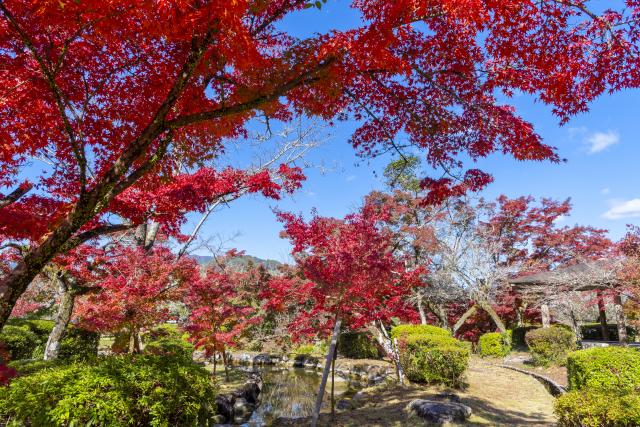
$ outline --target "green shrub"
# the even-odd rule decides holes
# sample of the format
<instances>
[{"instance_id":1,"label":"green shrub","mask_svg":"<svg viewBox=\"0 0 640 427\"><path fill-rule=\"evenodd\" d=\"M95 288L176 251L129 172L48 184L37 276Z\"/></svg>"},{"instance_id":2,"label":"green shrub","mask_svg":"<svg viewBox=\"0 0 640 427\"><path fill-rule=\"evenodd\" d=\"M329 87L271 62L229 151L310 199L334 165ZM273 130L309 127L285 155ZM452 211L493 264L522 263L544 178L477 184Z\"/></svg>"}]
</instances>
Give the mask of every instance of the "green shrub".
<instances>
[{"instance_id":1,"label":"green shrub","mask_svg":"<svg viewBox=\"0 0 640 427\"><path fill-rule=\"evenodd\" d=\"M631 427L640 426L640 394L598 390L582 390L567 393L559 397L555 403L555 413L558 419L559 425L567 427Z\"/></svg>"},{"instance_id":2,"label":"green shrub","mask_svg":"<svg viewBox=\"0 0 640 427\"><path fill-rule=\"evenodd\" d=\"M40 342L37 335L31 331L27 326L19 326L5 325L0 334L0 341L4 343L6 349L9 353L11 360L28 359L32 357L34 350L39 346Z\"/></svg>"},{"instance_id":3,"label":"green shrub","mask_svg":"<svg viewBox=\"0 0 640 427\"><path fill-rule=\"evenodd\" d=\"M0 424L11 426L31 425L36 426L102 425L117 426L185 426L206 425L215 413L216 389L207 370L190 361L181 359L143 355L133 356L100 357L90 362L76 362L40 370L30 375L16 379L8 386L0 389Z\"/></svg>"},{"instance_id":4,"label":"green shrub","mask_svg":"<svg viewBox=\"0 0 640 427\"><path fill-rule=\"evenodd\" d=\"M548 328L541 328L526 332L525 339L532 357L534 364L541 366L547 366L551 364L555 364L564 365L566 362L567 354L577 348L575 334L566 328L554 325Z\"/></svg>"},{"instance_id":5,"label":"green shrub","mask_svg":"<svg viewBox=\"0 0 640 427\"><path fill-rule=\"evenodd\" d=\"M18 360L9 362L8 366L14 369L21 375L28 375L39 371L45 369L57 366L59 362L56 360L39 360L27 359L25 360Z\"/></svg>"},{"instance_id":6,"label":"green shrub","mask_svg":"<svg viewBox=\"0 0 640 427\"><path fill-rule=\"evenodd\" d=\"M402 339L399 344L400 350L400 362L408 379L415 382L434 384L441 384L453 387L461 387L464 383L464 374L467 368L470 353L468 347L452 337L432 335L412 335Z\"/></svg>"},{"instance_id":7,"label":"green shrub","mask_svg":"<svg viewBox=\"0 0 640 427\"><path fill-rule=\"evenodd\" d=\"M32 358L37 359L43 357L46 344L49 336L54 326L54 321L35 319L15 319L10 319L0 335L0 341L5 341L8 349L12 355L12 359L28 359ZM59 359L86 358L97 356L99 337L98 333L85 330L69 324L64 339L60 342ZM14 339L18 330L14 328L18 328L26 333L19 332L29 343L28 350L21 345L21 341L6 342L3 338L5 331L9 331L12 335L9 340ZM13 347L20 356L15 358Z\"/></svg>"},{"instance_id":8,"label":"green shrub","mask_svg":"<svg viewBox=\"0 0 640 427\"><path fill-rule=\"evenodd\" d=\"M521 348L526 348L527 346L525 339L525 336L527 332L540 328L540 326L522 326L520 327L516 327L511 330L511 337L512 349Z\"/></svg>"},{"instance_id":9,"label":"green shrub","mask_svg":"<svg viewBox=\"0 0 640 427\"><path fill-rule=\"evenodd\" d=\"M192 359L193 356L194 346L186 340L188 336L180 331L176 325L168 324L164 324L156 327L151 330L143 336L143 342L145 342L144 352L152 355L176 357L187 359Z\"/></svg>"},{"instance_id":10,"label":"green shrub","mask_svg":"<svg viewBox=\"0 0 640 427\"><path fill-rule=\"evenodd\" d=\"M294 348L292 352L294 354L313 354L316 349L316 346L312 343L308 343L306 344L301 344Z\"/></svg>"},{"instance_id":11,"label":"green shrub","mask_svg":"<svg viewBox=\"0 0 640 427\"><path fill-rule=\"evenodd\" d=\"M484 334L479 338L478 345L478 349L481 356L486 357L504 357L510 353L511 346L510 333L508 332L504 333L494 332Z\"/></svg>"},{"instance_id":12,"label":"green shrub","mask_svg":"<svg viewBox=\"0 0 640 427\"><path fill-rule=\"evenodd\" d=\"M20 326L26 327L38 336L39 340L46 342L50 333L53 328L55 323L51 320L37 319L12 318L7 321L7 325Z\"/></svg>"},{"instance_id":13,"label":"green shrub","mask_svg":"<svg viewBox=\"0 0 640 427\"><path fill-rule=\"evenodd\" d=\"M365 332L345 332L340 335L338 342L338 354L344 357L354 359L382 359L383 353L378 344L371 335Z\"/></svg>"},{"instance_id":14,"label":"green shrub","mask_svg":"<svg viewBox=\"0 0 640 427\"><path fill-rule=\"evenodd\" d=\"M442 328L431 325L418 325L404 324L396 326L391 329L391 338L395 338L399 340L405 337L413 335L436 335L448 337L451 337L451 333L447 330Z\"/></svg>"},{"instance_id":15,"label":"green shrub","mask_svg":"<svg viewBox=\"0 0 640 427\"><path fill-rule=\"evenodd\" d=\"M589 389L606 389L622 391L640 393L640 351L631 348L613 347L601 347L573 352L568 357L567 365L569 385L570 389L574 390Z\"/></svg>"},{"instance_id":16,"label":"green shrub","mask_svg":"<svg viewBox=\"0 0 640 427\"><path fill-rule=\"evenodd\" d=\"M97 357L100 338L100 333L90 331L73 326L69 326L60 344L59 358L63 360L76 359L89 359L87 358Z\"/></svg>"}]
</instances>

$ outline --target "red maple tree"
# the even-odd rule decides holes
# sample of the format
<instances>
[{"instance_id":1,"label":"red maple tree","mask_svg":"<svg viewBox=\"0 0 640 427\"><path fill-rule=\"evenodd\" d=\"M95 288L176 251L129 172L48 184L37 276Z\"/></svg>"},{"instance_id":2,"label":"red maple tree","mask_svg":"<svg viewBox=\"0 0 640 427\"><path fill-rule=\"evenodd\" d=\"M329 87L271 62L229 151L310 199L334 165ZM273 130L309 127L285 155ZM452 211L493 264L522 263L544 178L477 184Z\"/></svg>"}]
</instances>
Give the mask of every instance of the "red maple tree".
<instances>
[{"instance_id":1,"label":"red maple tree","mask_svg":"<svg viewBox=\"0 0 640 427\"><path fill-rule=\"evenodd\" d=\"M20 234L31 242L0 281L0 324L5 321L19 296L47 263L79 242L122 225L107 223L104 214L140 189L174 180L180 165L198 166L212 159L223 149L225 139L244 135L247 122L258 114L283 121L301 113L326 119L352 117L360 123L350 142L364 156L399 148L395 138L400 135L423 152L430 165L449 171L449 176L424 181L433 188L429 201L485 185L492 177L476 169L464 171L460 153L477 160L499 150L519 160L558 160L558 156L512 108L498 101L496 93L526 92L552 107L561 120L586 109L589 102L600 94L639 85L638 0L626 0L627 9L593 13L590 1L479 0L353 0L352 5L363 17L351 27L298 39L281 27L281 20L310 6L307 0L243 0L231 2L180 0L128 1L90 1L6 0L0 3L0 145L0 184L10 189L0 200L1 233L12 238ZM23 186L24 171L32 157L43 158L52 166Z\"/></svg>"},{"instance_id":2,"label":"red maple tree","mask_svg":"<svg viewBox=\"0 0 640 427\"><path fill-rule=\"evenodd\" d=\"M293 244L292 254L299 270L299 276L274 277L270 282L270 288L266 295L268 308L282 310L291 305L298 306L297 315L289 327L295 335L326 335L338 317L348 327L356 330L376 321L388 322L391 317L405 317L416 314L406 300L413 287L421 285L420 276L426 273L425 269L417 266L408 270L403 258L393 252L393 234L381 226L382 212L366 204L359 212L348 215L342 220L316 216L307 222L301 217L288 213L278 213L279 218L284 224L284 234Z\"/></svg>"},{"instance_id":3,"label":"red maple tree","mask_svg":"<svg viewBox=\"0 0 640 427\"><path fill-rule=\"evenodd\" d=\"M143 329L170 319L169 302L180 300L187 285L199 281L199 270L194 261L186 257L179 259L166 247L158 244L148 251L136 246L122 246L111 249L99 267L93 266L90 274L95 276L92 283L96 289L80 300L75 314L82 326L102 332L117 333L126 330L132 340L132 351L140 351L139 332Z\"/></svg>"},{"instance_id":4,"label":"red maple tree","mask_svg":"<svg viewBox=\"0 0 640 427\"><path fill-rule=\"evenodd\" d=\"M197 349L202 349L207 357L214 357L214 361L217 354L222 354L226 370L226 349L238 345L241 337L246 328L260 321L258 306L252 303L265 279L260 266L249 266L245 269L228 263L242 253L235 251L230 251L223 257L219 257L208 268L204 276L188 285L185 291L184 301L189 311L186 327L192 341Z\"/></svg>"}]
</instances>

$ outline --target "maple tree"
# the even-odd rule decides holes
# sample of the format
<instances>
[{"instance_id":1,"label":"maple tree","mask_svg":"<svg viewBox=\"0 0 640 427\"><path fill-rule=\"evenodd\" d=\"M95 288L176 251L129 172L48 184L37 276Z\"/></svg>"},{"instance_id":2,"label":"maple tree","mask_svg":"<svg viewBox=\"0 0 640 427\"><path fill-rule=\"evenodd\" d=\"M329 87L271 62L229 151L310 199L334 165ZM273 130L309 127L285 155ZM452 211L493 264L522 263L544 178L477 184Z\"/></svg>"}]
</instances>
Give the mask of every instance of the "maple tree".
<instances>
[{"instance_id":1,"label":"maple tree","mask_svg":"<svg viewBox=\"0 0 640 427\"><path fill-rule=\"evenodd\" d=\"M497 91L511 96L516 90L531 94L552 107L563 123L572 115L586 110L589 102L604 92L638 86L638 1L626 0L627 8L593 13L590 1L478 0L354 0L351 4L362 16L352 27L297 39L280 26L281 20L308 7L307 0L243 0L231 2L181 0L129 1L49 1L3 0L0 4L0 121L0 184L9 190L0 200L0 221L3 238L29 240L27 245L0 281L0 324L6 320L17 299L46 264L82 241L127 225L108 222L107 212L137 198L140 190L176 180L180 164L197 167L217 156L227 139L244 135L248 121L258 115L285 121L300 113L325 119L352 117L360 123L350 142L363 156L398 149L397 136L423 151L429 164L447 171L447 176L423 181L431 188L430 201L484 186L492 177L477 169L465 170L459 156L462 152L474 160L499 150L519 160L559 160L553 148L543 143L530 124L518 116L513 108L498 101ZM32 157L45 158L51 167L27 183L23 171Z\"/></svg>"},{"instance_id":2,"label":"maple tree","mask_svg":"<svg viewBox=\"0 0 640 427\"><path fill-rule=\"evenodd\" d=\"M403 258L394 253L392 233L380 226L384 213L365 204L357 213L349 214L342 220L314 215L307 223L301 216L280 212L277 217L284 223L284 235L292 242L292 253L299 271L299 275L275 277L270 280L268 290L264 295L269 309L282 310L292 305L300 307L290 327L293 334L299 336L327 335L338 317L348 327L356 330L378 321L387 322L393 317L405 317L415 312L405 301L412 287L421 284L420 277L428 271L423 267L407 268Z\"/></svg>"},{"instance_id":3,"label":"maple tree","mask_svg":"<svg viewBox=\"0 0 640 427\"><path fill-rule=\"evenodd\" d=\"M199 279L199 270L194 261L186 257L179 259L165 246L156 244L153 248L146 250L138 246L121 245L111 250L100 269L97 279L93 283L98 288L84 297L78 305L76 312L79 322L86 327L102 332L118 333L124 330L128 332L131 342L130 351L140 351L139 333L142 329L170 319L171 314L168 303L172 301L179 301L187 284L195 282Z\"/></svg>"},{"instance_id":4,"label":"maple tree","mask_svg":"<svg viewBox=\"0 0 640 427\"><path fill-rule=\"evenodd\" d=\"M184 301L189 311L186 327L192 341L197 349L203 349L206 357L213 357L215 370L216 355L221 353L226 373L227 360L226 353L227 347L236 347L247 328L261 321L258 308L253 301L259 293L261 287L268 279L263 270L260 266L250 266L243 268L231 265L229 261L243 254L236 251L229 251L225 256L216 258L207 269L206 273L200 279L188 284L185 290Z\"/></svg>"}]
</instances>

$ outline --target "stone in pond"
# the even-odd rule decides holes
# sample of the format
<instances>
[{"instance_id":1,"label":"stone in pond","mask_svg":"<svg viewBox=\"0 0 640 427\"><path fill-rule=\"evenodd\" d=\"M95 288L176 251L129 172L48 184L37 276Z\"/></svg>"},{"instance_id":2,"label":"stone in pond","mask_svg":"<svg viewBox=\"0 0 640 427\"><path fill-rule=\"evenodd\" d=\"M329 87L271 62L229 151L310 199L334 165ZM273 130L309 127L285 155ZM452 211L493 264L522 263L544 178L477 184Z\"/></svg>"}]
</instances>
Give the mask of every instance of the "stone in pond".
<instances>
[{"instance_id":1,"label":"stone in pond","mask_svg":"<svg viewBox=\"0 0 640 427\"><path fill-rule=\"evenodd\" d=\"M440 425L453 422L463 422L470 417L472 412L471 408L460 403L452 402L448 402L433 400L417 399L408 404L408 409L414 414L428 422Z\"/></svg>"}]
</instances>

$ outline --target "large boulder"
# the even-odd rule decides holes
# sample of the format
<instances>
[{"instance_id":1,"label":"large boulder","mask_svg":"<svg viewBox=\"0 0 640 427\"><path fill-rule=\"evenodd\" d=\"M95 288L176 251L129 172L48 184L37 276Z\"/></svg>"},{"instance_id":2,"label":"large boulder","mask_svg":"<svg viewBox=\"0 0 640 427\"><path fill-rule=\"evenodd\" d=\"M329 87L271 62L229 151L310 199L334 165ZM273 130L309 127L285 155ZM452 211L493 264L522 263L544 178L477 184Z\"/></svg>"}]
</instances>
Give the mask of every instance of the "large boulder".
<instances>
[{"instance_id":1,"label":"large boulder","mask_svg":"<svg viewBox=\"0 0 640 427\"><path fill-rule=\"evenodd\" d=\"M472 412L471 408L463 404L452 401L417 399L408 404L408 409L412 415L416 416L430 423L437 425L445 425L448 423L458 423L466 421L470 417Z\"/></svg>"}]
</instances>

